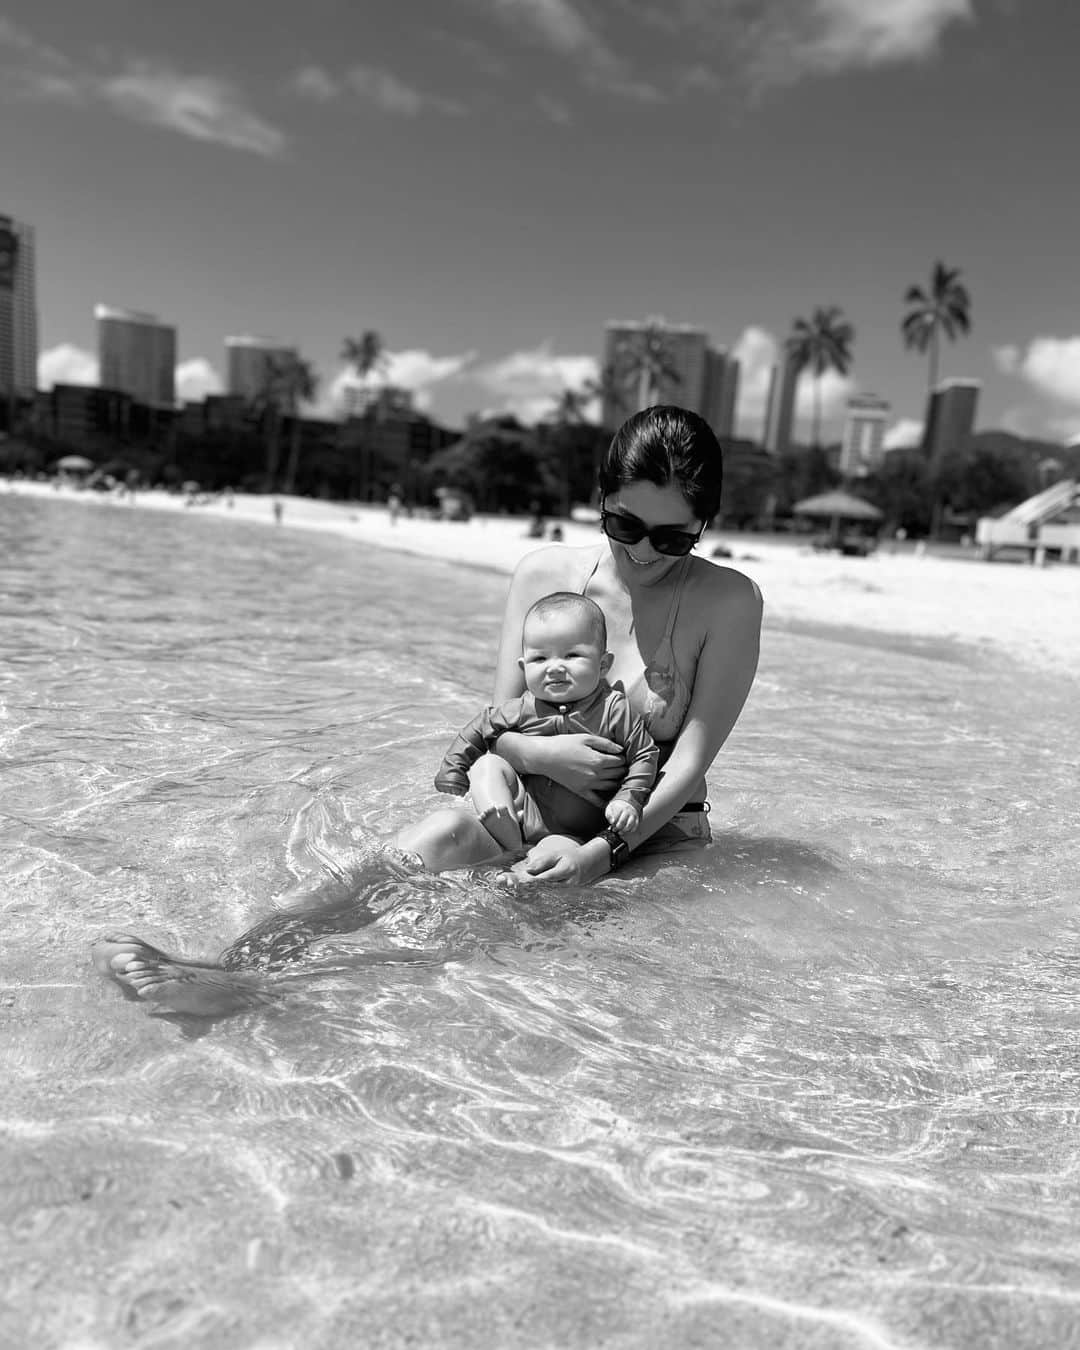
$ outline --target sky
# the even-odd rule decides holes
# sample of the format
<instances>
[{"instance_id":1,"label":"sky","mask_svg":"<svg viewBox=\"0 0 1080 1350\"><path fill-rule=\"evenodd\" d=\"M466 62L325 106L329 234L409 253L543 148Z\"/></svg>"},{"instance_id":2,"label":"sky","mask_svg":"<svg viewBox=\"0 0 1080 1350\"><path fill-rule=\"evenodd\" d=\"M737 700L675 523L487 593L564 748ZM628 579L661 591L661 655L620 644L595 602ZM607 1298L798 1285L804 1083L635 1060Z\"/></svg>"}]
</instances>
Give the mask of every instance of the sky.
<instances>
[{"instance_id":1,"label":"sky","mask_svg":"<svg viewBox=\"0 0 1080 1350\"><path fill-rule=\"evenodd\" d=\"M178 327L180 394L193 399L222 388L225 335L261 334L295 345L320 375L319 413L340 408L349 377L339 361L343 338L376 329L388 350L387 380L413 390L419 406L453 426L471 412L508 410L532 421L598 371L605 322L657 318L700 326L743 362L738 432L760 436L769 369L795 318L837 304L856 330L851 375L823 382L827 431L838 434L849 395L874 392L891 402L890 445L915 440L925 411L927 358L903 348L899 328L907 286L927 283L936 259L959 268L972 296L972 334L945 348L942 375L982 382L978 424L1059 441L1080 434L1080 174L1075 170L1080 7L1069 0L314 0L186 0L0 0L0 210L36 228L41 383L96 380L95 303L145 310ZM810 414L810 383L803 381L798 411Z\"/></svg>"}]
</instances>

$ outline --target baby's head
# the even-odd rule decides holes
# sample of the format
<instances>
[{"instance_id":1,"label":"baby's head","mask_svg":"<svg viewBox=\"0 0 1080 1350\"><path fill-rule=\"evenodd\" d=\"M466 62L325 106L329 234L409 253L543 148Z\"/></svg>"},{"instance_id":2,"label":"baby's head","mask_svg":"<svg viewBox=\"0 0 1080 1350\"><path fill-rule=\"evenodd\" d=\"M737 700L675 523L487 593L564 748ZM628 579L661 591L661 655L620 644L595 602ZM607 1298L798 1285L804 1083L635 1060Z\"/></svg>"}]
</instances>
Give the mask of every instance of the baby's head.
<instances>
[{"instance_id":1,"label":"baby's head","mask_svg":"<svg viewBox=\"0 0 1080 1350\"><path fill-rule=\"evenodd\" d=\"M571 592L557 592L543 597L530 607L523 622L521 667L528 690L540 699L559 704L575 703L593 694L614 659L606 649L606 622L600 607L585 596Z\"/></svg>"}]
</instances>

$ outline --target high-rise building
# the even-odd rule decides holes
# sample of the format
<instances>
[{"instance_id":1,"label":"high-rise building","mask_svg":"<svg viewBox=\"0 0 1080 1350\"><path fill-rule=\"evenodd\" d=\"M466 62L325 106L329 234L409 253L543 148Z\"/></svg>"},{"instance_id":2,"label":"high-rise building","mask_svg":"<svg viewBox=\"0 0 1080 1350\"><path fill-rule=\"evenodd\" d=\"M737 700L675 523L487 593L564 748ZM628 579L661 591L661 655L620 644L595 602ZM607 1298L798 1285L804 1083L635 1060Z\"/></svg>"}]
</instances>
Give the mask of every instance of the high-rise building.
<instances>
[{"instance_id":1,"label":"high-rise building","mask_svg":"<svg viewBox=\"0 0 1080 1350\"><path fill-rule=\"evenodd\" d=\"M878 469L884 457L884 439L886 426L890 413L890 403L872 393L852 397L847 403L847 415L842 440L839 467L840 473L847 478Z\"/></svg>"},{"instance_id":2,"label":"high-rise building","mask_svg":"<svg viewBox=\"0 0 1080 1350\"><path fill-rule=\"evenodd\" d=\"M717 436L722 439L732 437L735 429L735 419L740 373L740 363L725 349L708 348L706 359L706 387L703 414Z\"/></svg>"},{"instance_id":3,"label":"high-rise building","mask_svg":"<svg viewBox=\"0 0 1080 1350\"><path fill-rule=\"evenodd\" d=\"M176 330L150 314L98 304L94 311L97 324L100 387L128 393L133 399L150 406L174 406L175 400Z\"/></svg>"},{"instance_id":4,"label":"high-rise building","mask_svg":"<svg viewBox=\"0 0 1080 1350\"><path fill-rule=\"evenodd\" d=\"M32 398L36 390L38 348L34 232L33 227L0 214L0 399Z\"/></svg>"},{"instance_id":5,"label":"high-rise building","mask_svg":"<svg viewBox=\"0 0 1080 1350\"><path fill-rule=\"evenodd\" d=\"M650 402L675 404L695 412L709 421L718 435L730 435L738 380L738 363L725 352L711 347L705 331L692 325L672 324L659 317L643 322L610 322L605 325L603 369L612 374L617 387L606 389L603 402L604 425L615 426ZM653 381L636 377L636 354L652 334L658 338L662 356L670 371Z\"/></svg>"},{"instance_id":6,"label":"high-rise building","mask_svg":"<svg viewBox=\"0 0 1080 1350\"><path fill-rule=\"evenodd\" d=\"M790 450L796 391L799 373L789 356L772 367L766 409L763 440L766 451L780 456Z\"/></svg>"},{"instance_id":7,"label":"high-rise building","mask_svg":"<svg viewBox=\"0 0 1080 1350\"><path fill-rule=\"evenodd\" d=\"M937 467L948 457L955 453L962 453L966 450L974 428L980 382L975 380L947 379L940 382L930 394L923 438L923 451L931 467Z\"/></svg>"},{"instance_id":8,"label":"high-rise building","mask_svg":"<svg viewBox=\"0 0 1080 1350\"><path fill-rule=\"evenodd\" d=\"M231 336L225 338L227 358L227 393L251 403L266 393L270 363L286 364L299 359L297 350L282 343L278 339L254 336Z\"/></svg>"}]
</instances>

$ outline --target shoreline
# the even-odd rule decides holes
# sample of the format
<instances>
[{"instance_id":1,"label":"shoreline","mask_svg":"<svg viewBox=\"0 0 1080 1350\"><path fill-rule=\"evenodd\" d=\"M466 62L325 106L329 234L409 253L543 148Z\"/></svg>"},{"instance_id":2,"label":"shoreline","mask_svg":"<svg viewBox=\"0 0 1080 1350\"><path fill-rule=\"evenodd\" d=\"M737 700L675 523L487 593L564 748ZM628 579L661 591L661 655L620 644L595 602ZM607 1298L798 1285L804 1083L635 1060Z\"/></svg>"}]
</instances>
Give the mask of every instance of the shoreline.
<instances>
[{"instance_id":1,"label":"shoreline","mask_svg":"<svg viewBox=\"0 0 1080 1350\"><path fill-rule=\"evenodd\" d=\"M765 630L803 632L844 640L844 633L873 632L911 653L959 644L974 658L992 661L995 655L1050 676L1080 677L1080 566L1056 565L1047 568L892 550L888 542L865 559L815 552L801 540L710 531L698 555L747 574L761 587L765 600ZM385 505L328 502L304 497L236 493L231 508L221 496L190 505L182 495L147 489L130 498L34 481L0 480L0 496L69 501L110 510L160 510L275 528L333 534L367 545L509 575L523 555L550 541L528 537L528 518L475 516L467 523L401 515L393 524ZM561 520L565 545L586 546L599 537L597 525ZM712 551L722 544L732 556L711 559ZM283 504L281 524L274 522L273 501Z\"/></svg>"}]
</instances>

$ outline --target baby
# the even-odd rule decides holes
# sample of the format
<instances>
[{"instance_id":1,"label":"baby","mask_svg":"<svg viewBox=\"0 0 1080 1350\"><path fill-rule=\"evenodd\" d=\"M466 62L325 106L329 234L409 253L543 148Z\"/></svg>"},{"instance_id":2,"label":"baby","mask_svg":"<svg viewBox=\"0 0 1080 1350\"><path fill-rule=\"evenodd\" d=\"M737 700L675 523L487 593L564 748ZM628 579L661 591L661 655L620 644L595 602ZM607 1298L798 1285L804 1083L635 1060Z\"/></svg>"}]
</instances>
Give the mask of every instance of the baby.
<instances>
[{"instance_id":1,"label":"baby","mask_svg":"<svg viewBox=\"0 0 1080 1350\"><path fill-rule=\"evenodd\" d=\"M610 686L604 677L612 664L603 612L590 598L572 592L557 592L539 599L528 611L523 622L521 667L528 692L497 707L488 707L460 731L445 755L434 782L437 789L457 796L471 792L473 805L489 834L507 851L516 851L553 833L585 840L608 826L621 834L632 832L640 823L642 809L657 776L659 751L620 686ZM533 735L580 733L601 735L624 747L628 771L615 794L603 809L546 776L526 775L524 779L493 748L500 734L510 731Z\"/></svg>"}]
</instances>

